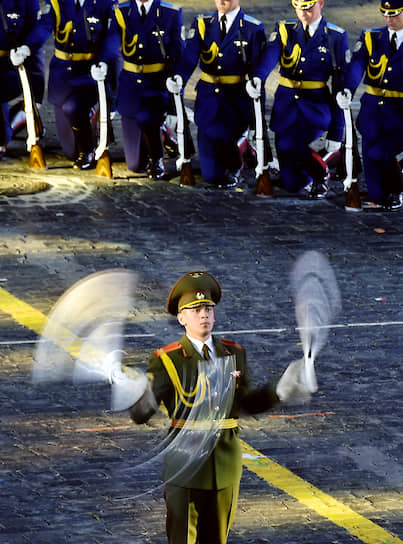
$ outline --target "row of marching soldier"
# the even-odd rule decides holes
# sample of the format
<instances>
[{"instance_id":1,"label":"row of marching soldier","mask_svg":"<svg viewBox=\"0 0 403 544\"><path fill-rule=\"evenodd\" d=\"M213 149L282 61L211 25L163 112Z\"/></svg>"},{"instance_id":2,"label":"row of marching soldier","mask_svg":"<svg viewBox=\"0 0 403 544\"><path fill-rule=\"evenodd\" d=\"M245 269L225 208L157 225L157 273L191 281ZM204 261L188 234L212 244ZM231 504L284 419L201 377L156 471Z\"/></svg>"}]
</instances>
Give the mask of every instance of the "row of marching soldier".
<instances>
[{"instance_id":1,"label":"row of marching soldier","mask_svg":"<svg viewBox=\"0 0 403 544\"><path fill-rule=\"evenodd\" d=\"M179 153L178 168L185 183L193 184L191 162L194 149L183 99L184 88L198 64L200 69L194 116L197 127L197 146L202 176L206 182L221 188L232 187L240 182L246 131L254 129L254 152L257 158L256 190L259 195L273 196L273 187L269 167L273 159L265 118L265 80L278 64L280 74L269 125L275 136L275 146L283 188L313 199L326 198L329 188L329 163L341 156L344 133L351 132L350 102L362 79L366 85L357 122L362 139L361 154L369 198L374 207L393 212L402 208L402 169L398 159L403 150L403 0L381 0L379 7L384 20L384 26L362 32L351 57L346 31L326 21L322 14L325 0L291 0L297 19L280 21L267 39L263 23L243 13L238 0L215 0L217 11L196 17L187 34L183 25L181 8L158 0L45 0L41 11L37 0L2 0L0 6L0 66L3 74L0 153L4 154L14 130L18 130L18 112L9 111L8 103L21 93L17 67L25 66L30 77L36 102L40 103L44 94L44 65L43 46L52 32L56 46L49 66L48 99L54 107L59 140L64 153L80 170L94 166L95 139L92 113L98 102L97 84L104 82L107 90L108 113L117 110L121 116L125 160L129 169L159 180L165 176L164 153L160 131L167 114L176 115ZM360 207L356 176L360 155L347 159L346 210L357 211ZM325 133L325 153L314 152L311 144Z\"/></svg>"}]
</instances>

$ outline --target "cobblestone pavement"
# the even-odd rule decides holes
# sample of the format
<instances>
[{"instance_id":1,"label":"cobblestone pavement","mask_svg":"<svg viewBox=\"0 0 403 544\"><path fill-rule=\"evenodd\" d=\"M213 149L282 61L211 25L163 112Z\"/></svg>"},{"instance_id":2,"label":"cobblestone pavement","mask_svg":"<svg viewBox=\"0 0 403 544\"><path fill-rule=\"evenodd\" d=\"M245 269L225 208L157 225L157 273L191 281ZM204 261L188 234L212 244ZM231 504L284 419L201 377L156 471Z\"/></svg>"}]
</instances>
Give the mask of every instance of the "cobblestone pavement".
<instances>
[{"instance_id":1,"label":"cobblestone pavement","mask_svg":"<svg viewBox=\"0 0 403 544\"><path fill-rule=\"evenodd\" d=\"M246 348L253 381L258 384L277 377L290 361L302 355L289 282L289 272L296 258L306 250L316 250L327 256L335 272L344 303L317 361L319 390L308 406L280 407L267 414L242 418L241 435L246 444L266 457L292 472L290 493L245 468L236 520L230 535L229 543L324 544L397 544L403 541L402 381L403 265L402 214L367 211L357 214L344 213L342 184L334 181L329 199L315 202L288 195L278 188L274 200L255 197L252 172L246 172L246 182L234 191L212 191L198 178L196 188L181 187L174 175L174 160L168 161L171 181L152 182L128 172L122 160L118 119L116 123L117 144L112 149L114 180L99 178L93 172L77 173L60 154L54 136L54 124L49 112L46 148L47 171L29 171L23 136L11 145L7 157L1 162L0 185L16 188L19 196L0 195L0 345L0 544L115 544L166 543L162 493L157 466L131 481L130 472L139 454L166 425L162 416L150 425L134 426L126 413L112 413L109 409L109 389L107 385L75 386L69 384L34 387L31 382L32 359L38 337L33 326L36 310L47 316L54 303L75 282L96 271L125 267L138 272L136 301L125 331L125 363L144 367L151 350L178 338L182 330L165 312L165 301L171 286L185 271L206 269L222 283L223 299L216 311L216 333L241 343ZM329 498L321 500L330 512L316 510L314 499L321 491ZM49 190L28 194L36 183L49 183ZM296 477L312 487L306 498ZM138 497L138 490L150 487L155 491ZM344 528L350 517L355 530ZM331 497L340 507L332 507Z\"/></svg>"}]
</instances>

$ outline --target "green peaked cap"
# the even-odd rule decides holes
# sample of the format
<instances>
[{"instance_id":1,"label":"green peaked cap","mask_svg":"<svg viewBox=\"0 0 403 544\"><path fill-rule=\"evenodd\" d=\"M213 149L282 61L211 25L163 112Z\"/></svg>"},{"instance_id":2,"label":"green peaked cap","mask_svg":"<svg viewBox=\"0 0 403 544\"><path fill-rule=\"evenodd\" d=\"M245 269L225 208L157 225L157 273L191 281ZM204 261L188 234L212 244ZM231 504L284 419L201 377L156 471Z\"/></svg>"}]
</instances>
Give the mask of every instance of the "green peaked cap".
<instances>
[{"instance_id":1,"label":"green peaked cap","mask_svg":"<svg viewBox=\"0 0 403 544\"><path fill-rule=\"evenodd\" d=\"M203 271L195 271L186 274L178 280L170 292L167 303L167 311L171 314L176 316L181 311L185 308L194 308L203 305L208 305L215 306L219 301L221 297L221 289L217 281L209 274Z\"/></svg>"}]
</instances>

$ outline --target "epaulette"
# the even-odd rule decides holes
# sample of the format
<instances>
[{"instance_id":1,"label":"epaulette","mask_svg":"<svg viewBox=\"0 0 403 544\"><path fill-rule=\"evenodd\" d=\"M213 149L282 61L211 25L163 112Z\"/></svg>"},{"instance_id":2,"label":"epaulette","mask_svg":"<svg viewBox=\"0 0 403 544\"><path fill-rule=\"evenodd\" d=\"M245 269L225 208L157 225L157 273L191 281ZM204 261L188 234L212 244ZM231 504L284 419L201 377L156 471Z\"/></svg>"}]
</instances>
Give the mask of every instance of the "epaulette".
<instances>
[{"instance_id":1,"label":"epaulette","mask_svg":"<svg viewBox=\"0 0 403 544\"><path fill-rule=\"evenodd\" d=\"M381 33L383 30L383 28L378 27L376 28L372 28L366 29L365 28L364 33L370 32L371 33Z\"/></svg>"},{"instance_id":2,"label":"epaulette","mask_svg":"<svg viewBox=\"0 0 403 544\"><path fill-rule=\"evenodd\" d=\"M243 351L244 351L244 347L232 341L223 339L220 339L221 342L225 345L231 346L242 350Z\"/></svg>"},{"instance_id":3,"label":"epaulette","mask_svg":"<svg viewBox=\"0 0 403 544\"><path fill-rule=\"evenodd\" d=\"M118 0L118 3L113 6L114 7L122 8L129 7L130 7L131 3L130 0Z\"/></svg>"},{"instance_id":4,"label":"epaulette","mask_svg":"<svg viewBox=\"0 0 403 544\"><path fill-rule=\"evenodd\" d=\"M258 25L262 24L261 21L255 18L245 14L244 17L244 18L246 21L256 25Z\"/></svg>"},{"instance_id":5,"label":"epaulette","mask_svg":"<svg viewBox=\"0 0 403 544\"><path fill-rule=\"evenodd\" d=\"M172 343L155 350L154 354L159 357L162 353L168 353L179 349L183 349L182 346L183 345L179 342L177 341Z\"/></svg>"},{"instance_id":6,"label":"epaulette","mask_svg":"<svg viewBox=\"0 0 403 544\"><path fill-rule=\"evenodd\" d=\"M177 11L181 10L180 9L180 7L171 3L166 2L161 0L160 5L166 8L171 9Z\"/></svg>"},{"instance_id":7,"label":"epaulette","mask_svg":"<svg viewBox=\"0 0 403 544\"><path fill-rule=\"evenodd\" d=\"M215 13L208 13L206 14L198 14L196 18L198 19L203 18L207 19L211 18L214 14Z\"/></svg>"},{"instance_id":8,"label":"epaulette","mask_svg":"<svg viewBox=\"0 0 403 544\"><path fill-rule=\"evenodd\" d=\"M298 22L297 20L293 19L288 19L284 20L281 20L277 23L280 24L297 24Z\"/></svg>"},{"instance_id":9,"label":"epaulette","mask_svg":"<svg viewBox=\"0 0 403 544\"><path fill-rule=\"evenodd\" d=\"M328 21L326 24L329 29L335 31L339 33L343 33L347 31L341 27L339 27L339 26L332 23L328 23Z\"/></svg>"}]
</instances>

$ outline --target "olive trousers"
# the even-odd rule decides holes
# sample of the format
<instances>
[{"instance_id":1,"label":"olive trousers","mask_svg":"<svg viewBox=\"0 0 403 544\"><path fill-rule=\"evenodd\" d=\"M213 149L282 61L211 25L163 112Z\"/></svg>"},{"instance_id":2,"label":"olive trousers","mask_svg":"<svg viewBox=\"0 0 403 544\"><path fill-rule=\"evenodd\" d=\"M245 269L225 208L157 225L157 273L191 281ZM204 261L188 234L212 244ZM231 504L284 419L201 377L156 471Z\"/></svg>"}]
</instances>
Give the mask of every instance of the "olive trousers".
<instances>
[{"instance_id":1,"label":"olive trousers","mask_svg":"<svg viewBox=\"0 0 403 544\"><path fill-rule=\"evenodd\" d=\"M229 531L235 515L238 498L240 481L233 485L219 490L209 490L184 488L169 484L165 485L165 498L167 510L167 516L166 525L169 544L226 544Z\"/></svg>"}]
</instances>

